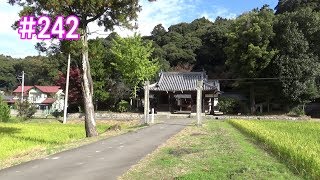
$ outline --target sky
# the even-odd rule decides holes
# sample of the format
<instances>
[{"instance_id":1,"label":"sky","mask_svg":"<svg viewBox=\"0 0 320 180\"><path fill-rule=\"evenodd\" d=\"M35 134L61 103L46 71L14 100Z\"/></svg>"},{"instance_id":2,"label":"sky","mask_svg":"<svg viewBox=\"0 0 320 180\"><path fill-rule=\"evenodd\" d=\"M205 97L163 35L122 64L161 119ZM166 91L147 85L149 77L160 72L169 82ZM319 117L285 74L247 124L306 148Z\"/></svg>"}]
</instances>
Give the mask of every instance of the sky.
<instances>
[{"instance_id":1,"label":"sky","mask_svg":"<svg viewBox=\"0 0 320 180\"><path fill-rule=\"evenodd\" d=\"M190 22L198 18L204 17L212 21L218 16L226 18L234 18L243 13L258 7L262 7L264 4L268 4L272 9L276 6L279 0L158 0L151 3L146 0L140 0L140 5L142 6L142 10L139 14L137 23L138 23L139 28L134 31L143 35L150 35L151 30L158 24L162 24L166 29L172 25L182 22ZM22 7L12 6L7 3L8 0L0 0L0 19L1 23L0 30L0 54L7 55L17 58L22 58L29 56L38 55L38 53L34 47L35 43L40 42L33 38L32 40L21 40L18 32L12 29L11 26L15 21L19 19L18 14ZM104 32L103 27L99 27L94 23L89 24L89 31L93 33L88 38L105 37L111 32ZM115 31L119 34L124 37L132 35L134 32L116 26Z\"/></svg>"}]
</instances>

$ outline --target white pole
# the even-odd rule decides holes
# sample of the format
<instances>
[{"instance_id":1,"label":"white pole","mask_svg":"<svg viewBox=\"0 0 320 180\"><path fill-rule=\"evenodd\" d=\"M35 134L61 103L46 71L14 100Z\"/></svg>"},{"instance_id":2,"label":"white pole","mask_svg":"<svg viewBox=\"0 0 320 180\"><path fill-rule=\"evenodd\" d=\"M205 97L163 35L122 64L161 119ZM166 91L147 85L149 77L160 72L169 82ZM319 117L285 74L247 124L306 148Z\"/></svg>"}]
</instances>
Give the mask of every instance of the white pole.
<instances>
[{"instance_id":1,"label":"white pole","mask_svg":"<svg viewBox=\"0 0 320 180\"><path fill-rule=\"evenodd\" d=\"M152 108L152 109L151 113L152 111L151 120L152 125L154 122L154 108Z\"/></svg>"},{"instance_id":2,"label":"white pole","mask_svg":"<svg viewBox=\"0 0 320 180\"><path fill-rule=\"evenodd\" d=\"M24 77L25 79L24 71L22 71L22 87L21 92L22 90L21 95L21 103L23 103L24 93Z\"/></svg>"},{"instance_id":3,"label":"white pole","mask_svg":"<svg viewBox=\"0 0 320 180\"><path fill-rule=\"evenodd\" d=\"M68 60L67 72L66 83L66 89L64 103L64 112L63 123L65 124L67 120L67 113L68 99L69 83L70 67L70 55L69 53Z\"/></svg>"}]
</instances>

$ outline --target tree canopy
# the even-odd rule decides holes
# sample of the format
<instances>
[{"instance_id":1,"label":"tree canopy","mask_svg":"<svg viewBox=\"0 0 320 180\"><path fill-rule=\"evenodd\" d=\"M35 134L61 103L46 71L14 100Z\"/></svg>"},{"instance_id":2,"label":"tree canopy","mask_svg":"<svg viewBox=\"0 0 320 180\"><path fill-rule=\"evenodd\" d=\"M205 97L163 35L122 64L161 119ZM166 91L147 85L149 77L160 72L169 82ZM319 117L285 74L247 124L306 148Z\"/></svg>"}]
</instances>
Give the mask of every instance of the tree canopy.
<instances>
[{"instance_id":1,"label":"tree canopy","mask_svg":"<svg viewBox=\"0 0 320 180\"><path fill-rule=\"evenodd\" d=\"M112 64L115 68L120 74L123 80L133 89L132 93L133 97L136 97L136 93L138 86L142 84L143 81L149 80L155 76L159 69L159 64L157 59L152 59L152 53L154 49L151 42L147 42L143 41L140 35L135 34L133 37L124 38L118 37L114 39L111 49L111 53L113 60Z\"/></svg>"},{"instance_id":2,"label":"tree canopy","mask_svg":"<svg viewBox=\"0 0 320 180\"><path fill-rule=\"evenodd\" d=\"M98 135L96 128L93 100L93 83L91 73L88 51L88 23L94 22L108 30L113 30L114 26L123 26L129 28L133 28L132 21L137 19L137 12L141 9L138 4L138 0L122 0L124 1L112 0L107 1L103 0L91 0L87 1L83 0L78 1L74 0L61 1L57 0L49 0L45 1L37 0L9 0L10 4L14 5L16 4L23 7L23 8L19 14L21 16L28 16L32 15L38 18L44 14L48 14L52 20L59 16L66 16L73 15L79 18L79 32L81 36L81 43L82 69L82 86L85 114L85 122L86 136L89 137ZM16 23L16 29L18 24Z\"/></svg>"}]
</instances>

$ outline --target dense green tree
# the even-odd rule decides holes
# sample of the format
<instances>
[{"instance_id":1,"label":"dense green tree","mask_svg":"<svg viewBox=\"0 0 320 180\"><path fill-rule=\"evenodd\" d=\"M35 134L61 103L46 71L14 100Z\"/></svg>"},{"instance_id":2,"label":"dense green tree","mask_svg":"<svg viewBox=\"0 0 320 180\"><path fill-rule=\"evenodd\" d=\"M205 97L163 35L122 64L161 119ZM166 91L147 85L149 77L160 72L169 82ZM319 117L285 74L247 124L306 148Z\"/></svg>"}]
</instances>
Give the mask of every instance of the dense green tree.
<instances>
[{"instance_id":1,"label":"dense green tree","mask_svg":"<svg viewBox=\"0 0 320 180\"><path fill-rule=\"evenodd\" d=\"M18 14L21 16L26 15L33 15L38 17L47 12L53 19L57 16L65 15L74 15L78 17L80 21L79 30L81 37L82 71L83 93L85 109L85 120L86 136L89 137L98 135L96 128L93 101L93 85L88 54L88 24L92 22L97 22L99 26L104 26L106 30L112 30L114 26L118 25L133 28L131 21L137 19L137 12L141 9L138 4L138 0L125 0L121 1L115 0L106 1L102 0L79 1L71 0L66 1L52 0L43 1L37 0L8 0L11 5L17 4L23 7L22 11Z\"/></svg>"},{"instance_id":2,"label":"dense green tree","mask_svg":"<svg viewBox=\"0 0 320 180\"><path fill-rule=\"evenodd\" d=\"M151 33L151 39L156 42L158 46L162 46L164 45L163 38L167 32L165 28L164 28L162 24L159 24L155 26Z\"/></svg>"},{"instance_id":3,"label":"dense green tree","mask_svg":"<svg viewBox=\"0 0 320 180\"><path fill-rule=\"evenodd\" d=\"M0 70L0 88L4 90L8 90L11 89L16 86L17 82L16 75L14 67L15 61L13 58L2 55L0 55L0 65L1 63Z\"/></svg>"},{"instance_id":4,"label":"dense green tree","mask_svg":"<svg viewBox=\"0 0 320 180\"><path fill-rule=\"evenodd\" d=\"M173 69L186 71L190 70L200 71L205 70L212 76L217 77L218 74L223 74L224 66L226 57L223 49L226 45L227 39L226 35L228 31L232 21L218 17L214 23L203 17L203 18L196 19L190 23L180 23L169 27L168 31L160 24L154 27L150 37L144 37L147 39L153 40L155 49L153 55L161 61L168 61ZM185 66L188 69L184 69Z\"/></svg>"},{"instance_id":5,"label":"dense green tree","mask_svg":"<svg viewBox=\"0 0 320 180\"><path fill-rule=\"evenodd\" d=\"M161 63L163 67L167 67L167 60L172 67L176 66L180 64L195 64L196 60L196 56L195 52L201 45L201 39L191 34L192 31L188 23L182 23L170 26L167 32L164 27L160 24L154 27L153 31L151 33L151 37L146 38L154 41L155 50L153 55L158 58Z\"/></svg>"},{"instance_id":6,"label":"dense green tree","mask_svg":"<svg viewBox=\"0 0 320 180\"><path fill-rule=\"evenodd\" d=\"M276 13L279 14L287 12L293 12L302 8L307 8L305 7L311 8L311 9L316 11L320 11L320 0L279 0L279 2L275 9L276 9Z\"/></svg>"},{"instance_id":7,"label":"dense green tree","mask_svg":"<svg viewBox=\"0 0 320 180\"><path fill-rule=\"evenodd\" d=\"M6 122L10 121L10 109L7 103L3 101L1 94L0 95L0 122Z\"/></svg>"},{"instance_id":8,"label":"dense green tree","mask_svg":"<svg viewBox=\"0 0 320 180\"><path fill-rule=\"evenodd\" d=\"M268 6L264 6L264 7L260 9L256 9L248 13L243 14L237 18L231 27L230 32L228 35L228 44L225 49L227 56L227 64L235 77L244 78L255 78L264 76L263 72L268 66L271 61L276 54L276 50L271 46L271 42L275 35L273 31L273 25L275 17L273 12ZM254 88L255 84L252 82L250 89L250 99L251 113L255 113L255 101Z\"/></svg>"},{"instance_id":9,"label":"dense green tree","mask_svg":"<svg viewBox=\"0 0 320 180\"><path fill-rule=\"evenodd\" d=\"M25 58L17 61L16 62L14 66L15 72L17 75L21 75L21 71L25 71L25 85L53 85L54 81L58 74L58 70L56 66L55 62L51 61L49 58L41 56L29 56Z\"/></svg>"},{"instance_id":10,"label":"dense green tree","mask_svg":"<svg viewBox=\"0 0 320 180\"><path fill-rule=\"evenodd\" d=\"M91 72L93 80L94 95L94 99L97 101L105 101L109 98L109 94L108 90L106 86L106 81L110 74L111 73L110 68L108 68L109 63L107 60L108 56L107 58L106 48L104 44L104 39L97 39L93 40L89 40L89 56L91 60Z\"/></svg>"},{"instance_id":11,"label":"dense green tree","mask_svg":"<svg viewBox=\"0 0 320 180\"><path fill-rule=\"evenodd\" d=\"M224 49L227 44L227 35L233 20L229 20L218 17L213 23L203 18L194 21L189 25L194 27L194 34L198 36L202 41L202 45L196 52L196 64L194 69L199 70L205 69L210 77L221 78L226 78L225 67L225 62L227 58Z\"/></svg>"},{"instance_id":12,"label":"dense green tree","mask_svg":"<svg viewBox=\"0 0 320 180\"><path fill-rule=\"evenodd\" d=\"M149 80L155 76L159 69L158 62L156 59L151 58L154 49L152 46L152 42L147 42L143 41L140 35L135 34L133 37L123 38L119 37L114 40L111 49L113 60L113 64L115 68L120 74L124 82L130 86L132 90L132 97L136 98L137 89L140 84L141 86L144 81Z\"/></svg>"},{"instance_id":13,"label":"dense green tree","mask_svg":"<svg viewBox=\"0 0 320 180\"><path fill-rule=\"evenodd\" d=\"M316 98L319 97L319 84L317 84L317 79L320 74L319 66L320 68L319 57L319 46L318 48L319 39L316 37L319 36L319 29L320 17L318 12L314 12L309 8L303 8L294 12L278 15L274 28L276 33L275 47L280 51L274 62L278 74L281 79L282 87L282 91L284 96L288 102L293 104L304 103Z\"/></svg>"}]
</instances>

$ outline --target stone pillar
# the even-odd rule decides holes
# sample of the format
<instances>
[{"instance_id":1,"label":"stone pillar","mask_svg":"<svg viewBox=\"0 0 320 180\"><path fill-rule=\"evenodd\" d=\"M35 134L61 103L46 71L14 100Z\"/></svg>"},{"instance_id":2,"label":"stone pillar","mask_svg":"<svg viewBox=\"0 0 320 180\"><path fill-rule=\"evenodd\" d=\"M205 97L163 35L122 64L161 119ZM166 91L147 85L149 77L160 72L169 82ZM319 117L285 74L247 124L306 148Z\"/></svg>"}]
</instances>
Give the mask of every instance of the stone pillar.
<instances>
[{"instance_id":1,"label":"stone pillar","mask_svg":"<svg viewBox=\"0 0 320 180\"><path fill-rule=\"evenodd\" d=\"M145 82L144 93L144 123L149 123L149 105L150 107L149 99L150 101L149 96L149 81L147 81Z\"/></svg>"},{"instance_id":2,"label":"stone pillar","mask_svg":"<svg viewBox=\"0 0 320 180\"><path fill-rule=\"evenodd\" d=\"M196 107L197 119L197 123L199 127L201 124L201 119L202 107L201 109L202 103L202 93L203 85L203 81L201 80L202 81L198 81L197 84L197 103Z\"/></svg>"},{"instance_id":3,"label":"stone pillar","mask_svg":"<svg viewBox=\"0 0 320 180\"><path fill-rule=\"evenodd\" d=\"M209 108L209 110L208 111L210 115L212 112L212 98L209 98L208 104Z\"/></svg>"}]
</instances>

